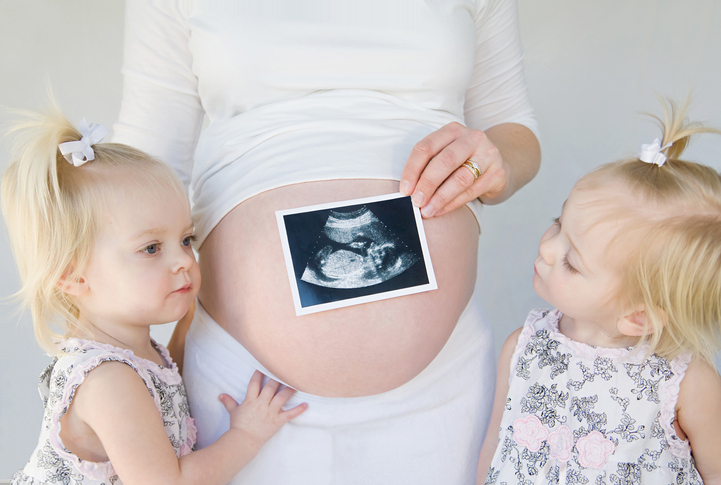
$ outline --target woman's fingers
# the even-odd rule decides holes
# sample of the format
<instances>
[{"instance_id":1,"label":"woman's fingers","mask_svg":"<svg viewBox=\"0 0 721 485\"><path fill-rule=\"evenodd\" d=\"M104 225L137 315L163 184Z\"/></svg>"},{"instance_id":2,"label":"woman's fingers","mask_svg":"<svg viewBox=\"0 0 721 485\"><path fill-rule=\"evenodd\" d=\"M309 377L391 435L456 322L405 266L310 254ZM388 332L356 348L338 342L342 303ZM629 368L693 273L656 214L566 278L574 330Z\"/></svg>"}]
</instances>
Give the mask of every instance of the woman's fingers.
<instances>
[{"instance_id":1,"label":"woman's fingers","mask_svg":"<svg viewBox=\"0 0 721 485\"><path fill-rule=\"evenodd\" d=\"M459 137L463 126L458 123L450 123L425 137L414 146L404 167L401 177L400 192L406 195L414 195L420 199L418 192L423 192L417 186L432 159L455 140ZM427 181L423 188L427 191L429 187L429 183Z\"/></svg>"},{"instance_id":2,"label":"woman's fingers","mask_svg":"<svg viewBox=\"0 0 721 485\"><path fill-rule=\"evenodd\" d=\"M490 197L503 191L507 185L507 167L495 146L482 131L469 129L458 123L451 123L426 137L417 144L408 160L402 175L401 192L408 193L408 187L412 187L411 193L414 204L420 207L423 217L427 218L444 214L476 198L486 195ZM477 173L462 164L468 160L472 160L482 175L476 178Z\"/></svg>"},{"instance_id":3,"label":"woman's fingers","mask_svg":"<svg viewBox=\"0 0 721 485\"><path fill-rule=\"evenodd\" d=\"M487 197L492 199L502 193L508 186L509 182L508 178L509 174L509 170L502 161L498 164L491 164L486 171L482 171L482 175L477 179L466 186L464 181L458 182L451 177L444 185L439 188L438 193L448 194L455 197L432 214L423 213L424 210L429 212L428 206L433 207L437 204L432 200L422 211L424 217L441 216L459 207L476 198L480 198ZM461 166L458 171L467 171L472 178L474 176L466 167ZM461 172L460 178L466 178L465 174Z\"/></svg>"},{"instance_id":4,"label":"woman's fingers","mask_svg":"<svg viewBox=\"0 0 721 485\"><path fill-rule=\"evenodd\" d=\"M474 146L468 137L462 137L455 140L445 147L431 160L418 181L412 199L416 205L425 209L428 214L424 213L424 217L429 217L436 211L454 198L459 190L464 190L472 184L474 180L472 174L461 165L473 154ZM455 192L451 194L442 191L439 193L438 189L446 182L451 182L445 186L447 191L451 187ZM459 168L463 168L462 172ZM432 207L428 207L432 203Z\"/></svg>"},{"instance_id":5,"label":"woman's fingers","mask_svg":"<svg viewBox=\"0 0 721 485\"><path fill-rule=\"evenodd\" d=\"M473 172L463 165L461 165L440 185L429 202L421 209L421 213L425 219L451 211L466 202L456 202L462 199L470 200L474 198L473 186L477 180Z\"/></svg>"}]
</instances>

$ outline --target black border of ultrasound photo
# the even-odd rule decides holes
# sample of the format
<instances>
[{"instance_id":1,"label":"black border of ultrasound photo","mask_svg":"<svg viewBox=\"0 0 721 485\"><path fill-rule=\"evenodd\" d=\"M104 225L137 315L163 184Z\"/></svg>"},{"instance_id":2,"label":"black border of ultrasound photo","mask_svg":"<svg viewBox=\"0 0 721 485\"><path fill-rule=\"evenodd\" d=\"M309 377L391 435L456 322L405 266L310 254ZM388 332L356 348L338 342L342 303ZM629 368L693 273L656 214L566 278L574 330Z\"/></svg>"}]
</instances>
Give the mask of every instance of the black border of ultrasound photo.
<instances>
[{"instance_id":1,"label":"black border of ultrasound photo","mask_svg":"<svg viewBox=\"0 0 721 485\"><path fill-rule=\"evenodd\" d=\"M420 210L412 204L410 197L396 193L373 197L342 201L278 211L276 213L296 314L302 315L438 289L426 241ZM332 277L325 275L319 261L334 260ZM388 263L380 261L379 252L392 261ZM341 255L349 261L346 275ZM378 248L392 248L387 251ZM373 255L377 264L371 261Z\"/></svg>"}]
</instances>

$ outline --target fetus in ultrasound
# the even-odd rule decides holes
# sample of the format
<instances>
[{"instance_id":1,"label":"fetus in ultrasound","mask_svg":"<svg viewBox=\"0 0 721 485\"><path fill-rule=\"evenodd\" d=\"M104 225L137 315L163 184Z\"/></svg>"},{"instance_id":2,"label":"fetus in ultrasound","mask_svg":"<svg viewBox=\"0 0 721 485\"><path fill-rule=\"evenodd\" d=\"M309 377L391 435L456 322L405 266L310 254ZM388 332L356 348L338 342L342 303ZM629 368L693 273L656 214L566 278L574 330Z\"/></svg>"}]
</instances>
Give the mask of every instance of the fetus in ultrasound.
<instances>
[{"instance_id":1,"label":"fetus in ultrasound","mask_svg":"<svg viewBox=\"0 0 721 485\"><path fill-rule=\"evenodd\" d=\"M420 256L411 250L380 220L364 205L363 208L350 212L331 211L311 255L301 278L302 281L329 288L348 289L368 287L387 281L404 272L419 260Z\"/></svg>"}]
</instances>

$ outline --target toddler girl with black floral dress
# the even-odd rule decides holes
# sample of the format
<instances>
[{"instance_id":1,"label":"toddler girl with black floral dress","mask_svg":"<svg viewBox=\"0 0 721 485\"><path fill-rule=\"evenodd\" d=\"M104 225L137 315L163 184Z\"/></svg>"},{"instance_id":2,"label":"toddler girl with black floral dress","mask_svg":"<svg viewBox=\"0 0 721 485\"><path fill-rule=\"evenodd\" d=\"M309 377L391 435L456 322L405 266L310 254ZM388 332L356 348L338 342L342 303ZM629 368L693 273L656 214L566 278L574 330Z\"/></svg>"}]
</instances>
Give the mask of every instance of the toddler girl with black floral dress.
<instances>
[{"instance_id":1,"label":"toddler girl with black floral dress","mask_svg":"<svg viewBox=\"0 0 721 485\"><path fill-rule=\"evenodd\" d=\"M691 136L701 132L720 132L686 122L683 109L670 102L662 122L663 138L643 147L639 157L602 166L577 181L560 215L542 237L534 267L533 285L537 293L557 309L531 311L524 325L510 336L501 350L496 395L490 427L480 456L478 484L707 484L721 481L721 379L712 362L720 345L721 323L721 176L712 168L679 159Z\"/></svg>"},{"instance_id":2,"label":"toddler girl with black floral dress","mask_svg":"<svg viewBox=\"0 0 721 485\"><path fill-rule=\"evenodd\" d=\"M26 120L15 127L14 160L2 180L2 207L23 284L19 295L32 312L37 340L55 358L40 378L40 390L45 408L39 443L26 466L13 477L12 484L224 484L237 474L284 423L305 411L306 404L284 411L282 407L294 391L271 380L263 387L260 372L252 377L245 400L239 405L225 393L218 398L229 412L230 429L209 447L191 453L197 436L181 378L165 347L151 340L148 327L177 320L185 315L198 292L201 277L191 246L193 231L189 203L182 184L170 167L137 150L118 144L97 144L108 131L101 125L81 123L77 131L55 108L50 115L27 114Z\"/></svg>"}]
</instances>

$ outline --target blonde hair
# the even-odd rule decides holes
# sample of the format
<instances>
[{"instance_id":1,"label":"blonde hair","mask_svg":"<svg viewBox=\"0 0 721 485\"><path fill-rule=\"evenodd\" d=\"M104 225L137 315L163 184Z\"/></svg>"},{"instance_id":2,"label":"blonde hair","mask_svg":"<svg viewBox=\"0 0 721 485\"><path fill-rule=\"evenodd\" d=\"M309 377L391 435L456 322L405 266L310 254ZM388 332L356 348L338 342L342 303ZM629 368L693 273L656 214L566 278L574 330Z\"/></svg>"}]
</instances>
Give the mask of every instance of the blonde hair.
<instances>
[{"instance_id":1,"label":"blonde hair","mask_svg":"<svg viewBox=\"0 0 721 485\"><path fill-rule=\"evenodd\" d=\"M621 286L616 293L617 298L632 308L642 303L651 332L644 338L650 345L650 351L669 359L688 351L712 364L716 353L721 347L721 175L711 167L681 159L682 154L694 135L705 133L721 134L719 130L692 123L685 116L689 101L680 106L667 99L663 104L664 118L655 117L663 132L662 145L673 144L664 150L667 160L662 166L644 162L637 158L623 160L601 166L581 179L580 184L591 188L620 181L640 207L623 207L629 216L623 232L640 234L640 244L628 255Z\"/></svg>"},{"instance_id":2,"label":"blonde hair","mask_svg":"<svg viewBox=\"0 0 721 485\"><path fill-rule=\"evenodd\" d=\"M88 263L103 212L111 202L110 198L127 189L166 193L170 190L186 199L184 187L171 168L157 159L126 145L107 143L93 144L95 159L77 168L67 161L57 148L60 143L80 140L82 135L60 112L55 103L51 101L51 109L46 113L16 112L22 118L9 131L12 141L11 162L2 179L2 210L8 229L13 252L23 285L15 296L31 311L36 339L42 348L53 356L63 352L56 345L57 339L70 335L86 335L73 297L60 289L61 282L76 280Z\"/></svg>"}]
</instances>

